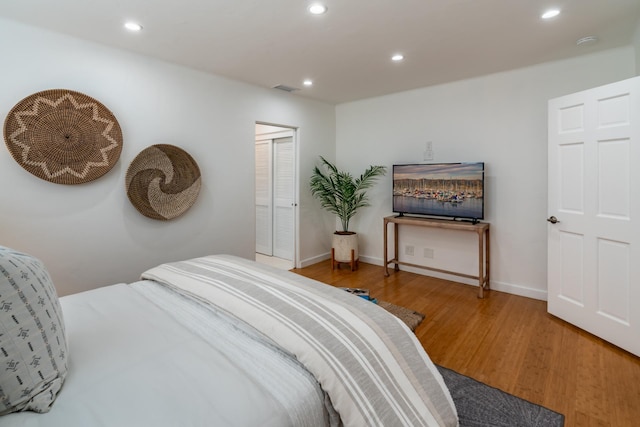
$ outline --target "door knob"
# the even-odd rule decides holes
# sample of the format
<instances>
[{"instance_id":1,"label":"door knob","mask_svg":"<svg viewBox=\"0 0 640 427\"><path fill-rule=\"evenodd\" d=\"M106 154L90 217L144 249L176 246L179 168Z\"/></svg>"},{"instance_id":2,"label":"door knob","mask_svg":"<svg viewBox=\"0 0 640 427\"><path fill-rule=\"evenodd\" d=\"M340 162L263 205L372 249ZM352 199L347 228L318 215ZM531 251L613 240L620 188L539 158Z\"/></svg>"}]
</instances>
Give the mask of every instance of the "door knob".
<instances>
[{"instance_id":1,"label":"door knob","mask_svg":"<svg viewBox=\"0 0 640 427\"><path fill-rule=\"evenodd\" d=\"M560 221L554 216L552 216L548 218L547 221L553 224L559 223Z\"/></svg>"}]
</instances>

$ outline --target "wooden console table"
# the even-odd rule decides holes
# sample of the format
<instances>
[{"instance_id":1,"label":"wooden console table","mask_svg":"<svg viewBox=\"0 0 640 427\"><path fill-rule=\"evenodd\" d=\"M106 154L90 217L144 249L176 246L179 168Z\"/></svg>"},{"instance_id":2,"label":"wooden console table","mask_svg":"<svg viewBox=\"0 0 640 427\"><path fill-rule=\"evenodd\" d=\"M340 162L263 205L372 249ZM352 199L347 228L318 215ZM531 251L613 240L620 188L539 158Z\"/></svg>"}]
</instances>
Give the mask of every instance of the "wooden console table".
<instances>
[{"instance_id":1,"label":"wooden console table","mask_svg":"<svg viewBox=\"0 0 640 427\"><path fill-rule=\"evenodd\" d=\"M388 265L392 263L395 265L394 270L399 271L399 265L404 265L469 278L478 280L479 288L478 298L483 298L485 289L490 290L490 224L437 219L403 216L389 216L384 218L384 267L385 277L389 276ZM401 224L408 225L476 232L478 236L478 248L479 270L478 276L451 271L420 265L399 261L398 236L398 229ZM394 258L389 260L387 255L388 249L388 223L394 224Z\"/></svg>"}]
</instances>

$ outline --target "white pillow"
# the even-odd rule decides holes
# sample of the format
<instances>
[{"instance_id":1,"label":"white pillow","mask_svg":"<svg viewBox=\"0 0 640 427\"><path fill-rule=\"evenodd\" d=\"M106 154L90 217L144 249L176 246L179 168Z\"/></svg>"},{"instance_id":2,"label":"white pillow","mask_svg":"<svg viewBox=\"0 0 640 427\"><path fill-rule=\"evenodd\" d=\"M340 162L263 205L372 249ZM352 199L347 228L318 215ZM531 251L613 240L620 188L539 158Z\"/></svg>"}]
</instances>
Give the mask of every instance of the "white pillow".
<instances>
[{"instance_id":1,"label":"white pillow","mask_svg":"<svg viewBox=\"0 0 640 427\"><path fill-rule=\"evenodd\" d=\"M20 411L48 412L62 386L67 370L67 345L63 317L56 291L48 273L42 263L34 257L0 246L0 415Z\"/></svg>"}]
</instances>

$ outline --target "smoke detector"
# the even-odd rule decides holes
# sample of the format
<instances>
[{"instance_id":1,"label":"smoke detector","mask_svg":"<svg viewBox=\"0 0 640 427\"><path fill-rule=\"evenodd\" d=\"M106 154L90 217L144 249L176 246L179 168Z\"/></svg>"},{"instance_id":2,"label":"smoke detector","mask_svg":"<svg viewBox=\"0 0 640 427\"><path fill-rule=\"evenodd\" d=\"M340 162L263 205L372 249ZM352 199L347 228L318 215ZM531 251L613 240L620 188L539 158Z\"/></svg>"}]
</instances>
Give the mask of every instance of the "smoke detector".
<instances>
[{"instance_id":1,"label":"smoke detector","mask_svg":"<svg viewBox=\"0 0 640 427\"><path fill-rule=\"evenodd\" d=\"M599 39L595 36L588 36L580 38L576 41L576 45L579 46L586 46L595 44L598 40Z\"/></svg>"}]
</instances>

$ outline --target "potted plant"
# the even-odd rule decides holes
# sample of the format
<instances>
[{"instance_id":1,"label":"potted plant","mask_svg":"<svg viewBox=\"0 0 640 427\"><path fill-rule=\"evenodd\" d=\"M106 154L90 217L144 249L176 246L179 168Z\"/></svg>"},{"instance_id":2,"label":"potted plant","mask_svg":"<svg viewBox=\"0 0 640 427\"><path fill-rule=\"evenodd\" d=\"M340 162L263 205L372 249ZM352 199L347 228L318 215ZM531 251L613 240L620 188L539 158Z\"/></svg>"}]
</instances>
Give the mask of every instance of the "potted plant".
<instances>
[{"instance_id":1,"label":"potted plant","mask_svg":"<svg viewBox=\"0 0 640 427\"><path fill-rule=\"evenodd\" d=\"M311 194L320 201L322 207L335 214L339 217L342 224L342 231L335 231L332 242L332 269L340 262L350 262L352 271L358 265L358 245L357 234L349 230L349 221L357 213L358 209L369 205L365 190L372 187L378 177L386 173L386 166L369 166L360 177L356 178L348 172L338 170L335 165L320 156L322 167L315 166L310 181Z\"/></svg>"}]
</instances>

